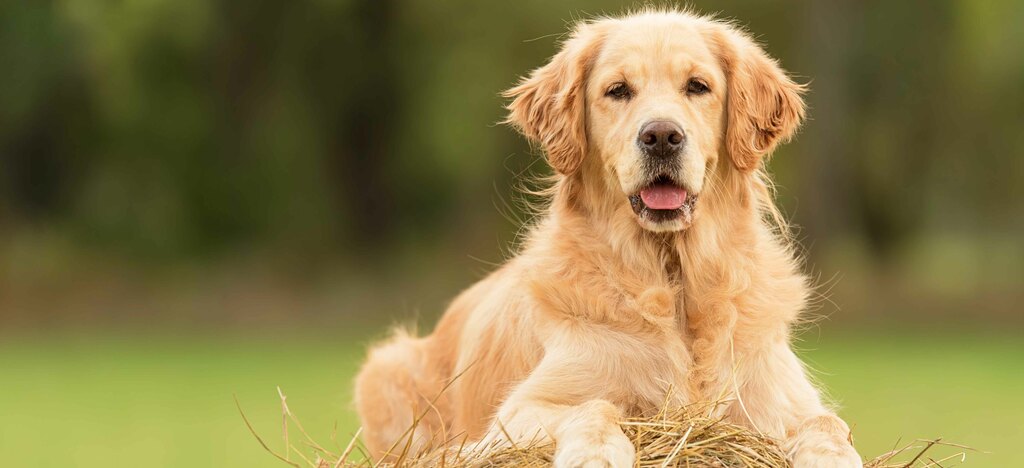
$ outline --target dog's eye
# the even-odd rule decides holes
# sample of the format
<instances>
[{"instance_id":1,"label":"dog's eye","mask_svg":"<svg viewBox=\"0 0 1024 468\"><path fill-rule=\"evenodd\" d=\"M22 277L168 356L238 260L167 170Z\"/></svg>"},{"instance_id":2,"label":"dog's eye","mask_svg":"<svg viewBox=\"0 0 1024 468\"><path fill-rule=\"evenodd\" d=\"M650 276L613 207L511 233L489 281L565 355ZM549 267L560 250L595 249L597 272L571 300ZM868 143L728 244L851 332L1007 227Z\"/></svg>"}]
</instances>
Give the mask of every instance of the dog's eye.
<instances>
[{"instance_id":1,"label":"dog's eye","mask_svg":"<svg viewBox=\"0 0 1024 468\"><path fill-rule=\"evenodd\" d=\"M627 100L632 97L633 93L627 84L619 82L621 83L616 83L610 86L604 95L616 100Z\"/></svg>"},{"instance_id":2,"label":"dog's eye","mask_svg":"<svg viewBox=\"0 0 1024 468\"><path fill-rule=\"evenodd\" d=\"M686 89L687 94L694 95L701 95L710 92L710 88L708 86L704 81L697 78L694 78L689 80L687 84Z\"/></svg>"}]
</instances>

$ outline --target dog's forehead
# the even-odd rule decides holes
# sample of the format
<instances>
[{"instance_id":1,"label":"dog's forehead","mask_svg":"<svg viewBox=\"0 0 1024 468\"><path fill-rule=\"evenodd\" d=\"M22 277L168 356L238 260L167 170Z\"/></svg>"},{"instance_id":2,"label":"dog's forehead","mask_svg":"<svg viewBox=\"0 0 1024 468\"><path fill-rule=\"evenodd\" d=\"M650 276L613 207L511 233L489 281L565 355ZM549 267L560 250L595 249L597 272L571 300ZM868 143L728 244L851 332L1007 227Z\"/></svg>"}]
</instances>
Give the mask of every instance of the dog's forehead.
<instances>
[{"instance_id":1,"label":"dog's forehead","mask_svg":"<svg viewBox=\"0 0 1024 468\"><path fill-rule=\"evenodd\" d=\"M717 61L709 46L700 24L686 17L639 17L620 20L607 29L604 45L596 63L597 68L613 74L640 76L657 76L665 73L678 74L690 73L695 69L717 68ZM714 70L706 70L705 73L714 73Z\"/></svg>"}]
</instances>

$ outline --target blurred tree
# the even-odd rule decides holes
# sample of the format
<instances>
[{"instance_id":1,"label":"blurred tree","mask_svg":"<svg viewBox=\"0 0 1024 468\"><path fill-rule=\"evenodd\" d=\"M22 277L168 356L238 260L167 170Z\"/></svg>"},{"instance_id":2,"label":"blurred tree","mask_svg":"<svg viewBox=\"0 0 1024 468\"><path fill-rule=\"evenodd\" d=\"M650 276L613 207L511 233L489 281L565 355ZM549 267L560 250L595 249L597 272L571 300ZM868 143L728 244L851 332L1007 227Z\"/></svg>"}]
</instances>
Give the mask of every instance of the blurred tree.
<instances>
[{"instance_id":1,"label":"blurred tree","mask_svg":"<svg viewBox=\"0 0 1024 468\"><path fill-rule=\"evenodd\" d=\"M848 234L858 227L860 219L855 209L852 191L856 181L849 177L856 168L856 146L851 141L855 133L850 117L852 113L849 78L852 66L850 59L856 43L854 25L863 15L861 2L854 0L835 0L827 2L810 2L802 9L800 35L797 39L803 61L815 65L815 73L810 78L807 100L810 118L808 126L799 137L801 151L794 164L798 173L803 175L798 182L799 199L796 220L805 229L801 236L808 239L828 239Z\"/></svg>"},{"instance_id":2,"label":"blurred tree","mask_svg":"<svg viewBox=\"0 0 1024 468\"><path fill-rule=\"evenodd\" d=\"M397 6L394 0L357 0L349 12L350 40L344 49L325 59L338 61L347 76L340 83L327 83L320 79L317 93L346 93L349 98L345 107L324 109L329 133L328 151L333 162L331 168L341 206L347 206L351 222L360 227L352 231L352 237L364 250L369 246L381 246L391 235L392 220L396 213L396 206L391 195L401 184L387 185L386 162L395 152L396 142L410 134L403 126L401 88L396 81L410 76L397 63L401 58L395 36Z\"/></svg>"},{"instance_id":3,"label":"blurred tree","mask_svg":"<svg viewBox=\"0 0 1024 468\"><path fill-rule=\"evenodd\" d=\"M853 70L859 71L856 88L851 90L858 107L851 114L859 117L857 132L848 139L856 150L852 155L857 173L849 179L857 182L857 212L864 221L863 230L859 232L881 258L888 258L895 249L921 229L926 200L924 188L930 162L939 161L947 145L944 141L950 127L950 112L954 110L946 96L956 88L949 74L951 55L937 52L951 49L950 36L941 32L950 30L950 3L938 3L924 9L908 4L894 4L882 9L878 7L865 16L858 35L859 51L850 56L854 61ZM918 34L907 34L907 24L913 24Z\"/></svg>"},{"instance_id":4,"label":"blurred tree","mask_svg":"<svg viewBox=\"0 0 1024 468\"><path fill-rule=\"evenodd\" d=\"M87 141L83 141L83 118L91 112L86 82L79 70L75 50L66 47L70 34L60 17L55 15L53 5L47 1L22 5L6 3L0 5L0 66L4 71L4 84L0 88L0 225L17 222L37 223L55 220L68 215L69 201L78 187L75 175L87 161L77 157L79 151L87 150Z\"/></svg>"}]
</instances>

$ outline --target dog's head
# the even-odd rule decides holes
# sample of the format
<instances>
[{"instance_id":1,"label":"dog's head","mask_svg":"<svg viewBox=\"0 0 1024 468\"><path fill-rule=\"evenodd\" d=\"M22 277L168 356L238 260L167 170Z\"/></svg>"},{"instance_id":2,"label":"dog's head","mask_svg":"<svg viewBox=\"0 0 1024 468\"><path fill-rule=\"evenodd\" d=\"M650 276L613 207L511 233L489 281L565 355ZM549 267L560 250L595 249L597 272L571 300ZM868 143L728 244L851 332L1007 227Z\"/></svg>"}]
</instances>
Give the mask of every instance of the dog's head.
<instances>
[{"instance_id":1,"label":"dog's head","mask_svg":"<svg viewBox=\"0 0 1024 468\"><path fill-rule=\"evenodd\" d=\"M700 195L713 189L715 168L749 174L758 168L766 155L795 132L804 116L801 86L793 82L747 34L725 23L680 12L648 12L617 19L580 23L549 63L537 69L505 95L510 98L508 122L543 147L553 168L563 176L583 178L585 185L600 184L615 203L630 207L639 223L648 230L662 232L684 230L694 222Z\"/></svg>"}]
</instances>

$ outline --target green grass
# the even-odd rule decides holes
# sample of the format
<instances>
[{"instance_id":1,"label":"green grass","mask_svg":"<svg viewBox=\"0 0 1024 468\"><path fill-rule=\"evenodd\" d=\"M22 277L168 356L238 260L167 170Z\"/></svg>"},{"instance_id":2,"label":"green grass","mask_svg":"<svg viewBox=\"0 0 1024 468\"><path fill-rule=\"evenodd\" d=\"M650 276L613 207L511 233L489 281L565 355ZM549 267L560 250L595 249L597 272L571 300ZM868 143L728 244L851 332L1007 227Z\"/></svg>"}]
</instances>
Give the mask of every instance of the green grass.
<instances>
[{"instance_id":1,"label":"green grass","mask_svg":"<svg viewBox=\"0 0 1024 468\"><path fill-rule=\"evenodd\" d=\"M319 335L307 338L294 335L283 338L269 335L216 337L127 335L116 338L91 336L9 337L0 339L0 466L67 467L146 465L157 467L284 466L263 451L242 424L231 395L237 395L251 421L273 447L281 447L280 413L275 386L285 389L291 409L316 438L327 440L337 420L339 439L345 439L358 426L351 409L351 381L367 340ZM1024 437L1024 372L1024 346L1017 338L944 334L912 337L835 337L801 345L813 366L825 372L819 377L843 405L841 414L852 424L859 450L873 456L890 448L901 435L904 439L941 436L991 452L969 456L967 466L1024 466L1024 451L1017 446Z\"/></svg>"},{"instance_id":2,"label":"green grass","mask_svg":"<svg viewBox=\"0 0 1024 468\"><path fill-rule=\"evenodd\" d=\"M1024 438L1024 376L1021 366L1024 361L1024 340L1017 336L967 335L949 333L940 335L847 337L822 339L805 356L840 407L840 414L852 426L857 447L862 454L875 456L891 448L899 436L906 440L941 437L947 441L968 445L986 453L969 454L966 466L985 467L1024 466L1024 449L1019 445Z\"/></svg>"}]
</instances>

